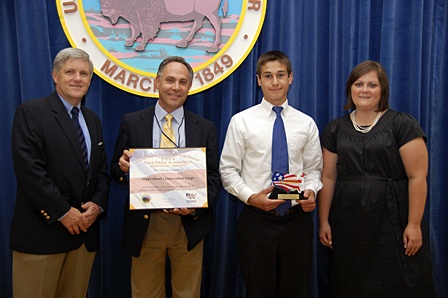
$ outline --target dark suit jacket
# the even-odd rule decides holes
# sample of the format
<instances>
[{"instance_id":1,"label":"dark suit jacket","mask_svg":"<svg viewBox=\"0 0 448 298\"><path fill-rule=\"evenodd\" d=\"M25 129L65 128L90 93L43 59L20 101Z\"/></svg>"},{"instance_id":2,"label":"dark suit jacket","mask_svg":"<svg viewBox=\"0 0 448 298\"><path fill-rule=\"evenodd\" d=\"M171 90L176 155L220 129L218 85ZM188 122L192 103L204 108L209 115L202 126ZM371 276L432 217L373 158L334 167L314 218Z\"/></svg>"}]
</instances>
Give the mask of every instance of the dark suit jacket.
<instances>
[{"instance_id":1,"label":"dark suit jacket","mask_svg":"<svg viewBox=\"0 0 448 298\"><path fill-rule=\"evenodd\" d=\"M98 220L90 227L86 233L71 235L65 227L58 221L72 206L82 211L81 204L88 201L93 201L106 211L107 207L110 178L108 174L106 152L103 141L102 128L99 118L89 109L82 107L82 111L88 127L92 144L90 164L88 172L84 163L80 144L74 127L65 107L56 92L47 97L28 101L20 105L15 114L12 131L12 153L17 182L16 204L12 224L10 238L11 248L19 252L38 254L52 254L70 251L78 248L84 243L89 251L96 251L99 246L99 225Z\"/></svg>"},{"instance_id":2,"label":"dark suit jacket","mask_svg":"<svg viewBox=\"0 0 448 298\"><path fill-rule=\"evenodd\" d=\"M213 123L190 112L185 109L185 123L186 147L206 147L208 195L209 208L197 209L197 216L182 216L182 223L188 238L188 245L187 249L190 250L208 234L213 230L215 220L212 208L215 204L219 192L220 182L218 171L219 156L217 139L215 127ZM122 155L124 149L135 148L152 148L153 130L153 123L155 107L154 106L144 110L128 114L123 117L115 146L114 155L111 161L111 175L115 182L124 184L128 184L128 180L125 174L120 168L118 164L119 159ZM122 243L123 251L127 254L134 256L139 256L144 238L147 230L151 213L150 210L129 210L129 197L127 197L124 209L124 219Z\"/></svg>"}]
</instances>

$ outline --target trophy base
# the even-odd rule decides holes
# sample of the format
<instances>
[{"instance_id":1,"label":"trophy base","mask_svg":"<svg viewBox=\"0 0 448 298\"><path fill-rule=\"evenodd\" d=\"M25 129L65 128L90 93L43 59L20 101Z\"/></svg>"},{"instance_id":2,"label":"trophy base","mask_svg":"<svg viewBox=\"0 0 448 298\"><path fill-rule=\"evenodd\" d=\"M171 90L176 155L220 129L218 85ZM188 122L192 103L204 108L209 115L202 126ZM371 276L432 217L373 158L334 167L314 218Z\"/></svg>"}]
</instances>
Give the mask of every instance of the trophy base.
<instances>
[{"instance_id":1,"label":"trophy base","mask_svg":"<svg viewBox=\"0 0 448 298\"><path fill-rule=\"evenodd\" d=\"M305 200L303 191L299 193L298 191L292 191L288 193L287 192L283 190L278 188L274 188L269 197L271 199L293 200Z\"/></svg>"}]
</instances>

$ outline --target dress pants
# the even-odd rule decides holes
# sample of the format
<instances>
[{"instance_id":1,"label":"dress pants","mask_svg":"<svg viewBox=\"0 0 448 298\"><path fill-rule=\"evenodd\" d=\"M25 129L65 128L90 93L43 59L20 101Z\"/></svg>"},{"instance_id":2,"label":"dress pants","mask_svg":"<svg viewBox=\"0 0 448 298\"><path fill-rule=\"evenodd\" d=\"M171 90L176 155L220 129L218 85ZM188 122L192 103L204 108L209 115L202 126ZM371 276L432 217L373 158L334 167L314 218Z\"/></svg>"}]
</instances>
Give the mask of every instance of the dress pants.
<instances>
[{"instance_id":1,"label":"dress pants","mask_svg":"<svg viewBox=\"0 0 448 298\"><path fill-rule=\"evenodd\" d=\"M13 298L49 298L53 297L76 298L86 298L90 275L96 252L88 252L84 244L79 248L69 252L57 254L43 255L30 254L13 251Z\"/></svg>"},{"instance_id":2,"label":"dress pants","mask_svg":"<svg viewBox=\"0 0 448 298\"><path fill-rule=\"evenodd\" d=\"M157 211L151 214L149 225L145 239L143 243L140 256L132 258L131 278L132 298L138 298L142 297L149 298L166 298L165 277L166 256L169 256L171 267L171 281L173 298L200 298L202 271L203 249L203 240L190 251L187 250L187 246L188 240L181 221L181 216Z\"/></svg>"},{"instance_id":3,"label":"dress pants","mask_svg":"<svg viewBox=\"0 0 448 298\"><path fill-rule=\"evenodd\" d=\"M267 212L251 206L245 206L238 221L238 235L240 264L248 298L283 298L308 297L312 265L313 222L310 214L303 212L300 204L288 209L288 213L282 216L278 215L275 210Z\"/></svg>"}]
</instances>

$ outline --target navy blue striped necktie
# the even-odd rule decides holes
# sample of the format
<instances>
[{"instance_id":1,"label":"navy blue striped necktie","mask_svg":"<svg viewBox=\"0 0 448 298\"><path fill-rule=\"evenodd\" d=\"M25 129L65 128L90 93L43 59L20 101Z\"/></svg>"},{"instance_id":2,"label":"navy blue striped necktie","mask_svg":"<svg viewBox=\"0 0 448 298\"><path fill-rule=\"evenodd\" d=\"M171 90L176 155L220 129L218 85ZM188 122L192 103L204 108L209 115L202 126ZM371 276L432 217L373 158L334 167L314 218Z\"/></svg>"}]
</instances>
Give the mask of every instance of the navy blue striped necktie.
<instances>
[{"instance_id":1,"label":"navy blue striped necktie","mask_svg":"<svg viewBox=\"0 0 448 298\"><path fill-rule=\"evenodd\" d=\"M278 172L282 174L286 174L289 172L288 151L286 135L283 121L281 116L281 112L284 108L280 106L275 106L271 109L273 109L277 116L273 126L272 145L272 158L271 165L272 173ZM284 215L291 205L291 201L286 199L286 202L277 206L276 210L280 215Z\"/></svg>"},{"instance_id":2,"label":"navy blue striped necktie","mask_svg":"<svg viewBox=\"0 0 448 298\"><path fill-rule=\"evenodd\" d=\"M73 107L71 111L73 124L77 132L78 139L80 143L86 167L87 169L89 165L88 157L87 146L85 141L84 134L80 125L78 115L80 111L78 107Z\"/></svg>"}]
</instances>

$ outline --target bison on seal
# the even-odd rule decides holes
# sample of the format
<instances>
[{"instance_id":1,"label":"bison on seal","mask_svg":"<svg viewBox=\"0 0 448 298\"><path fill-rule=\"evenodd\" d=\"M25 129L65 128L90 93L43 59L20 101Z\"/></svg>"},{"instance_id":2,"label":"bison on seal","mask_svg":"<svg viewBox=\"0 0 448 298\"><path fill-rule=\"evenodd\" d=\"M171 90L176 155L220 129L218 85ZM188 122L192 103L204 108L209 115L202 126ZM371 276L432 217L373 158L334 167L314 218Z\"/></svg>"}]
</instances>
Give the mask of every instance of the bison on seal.
<instances>
[{"instance_id":1,"label":"bison on seal","mask_svg":"<svg viewBox=\"0 0 448 298\"><path fill-rule=\"evenodd\" d=\"M102 13L105 17L109 18L112 24L116 24L121 16L130 23L131 35L125 42L125 46L132 46L138 37L142 35L142 42L136 47L135 51L143 51L149 41L155 38L160 28L160 24L166 22L178 22L193 21L192 27L188 35L175 45L184 49L193 38L195 34L202 26L204 18L207 17L215 30L215 39L212 45L207 51L213 53L218 52L221 41L221 20L217 13L222 0L183 0L179 1L173 0L133 0L129 1L115 0L100 0ZM222 9L224 17L227 15L228 0L224 0L224 4Z\"/></svg>"}]
</instances>

